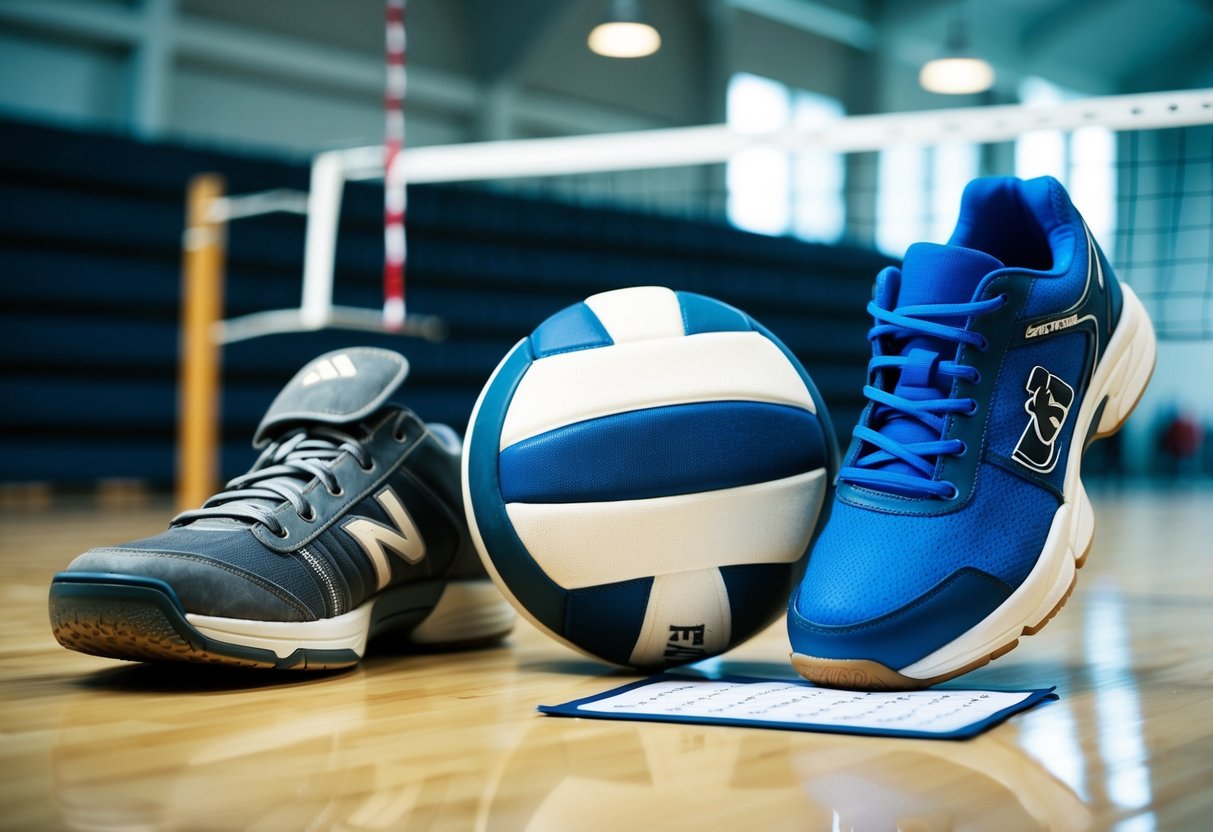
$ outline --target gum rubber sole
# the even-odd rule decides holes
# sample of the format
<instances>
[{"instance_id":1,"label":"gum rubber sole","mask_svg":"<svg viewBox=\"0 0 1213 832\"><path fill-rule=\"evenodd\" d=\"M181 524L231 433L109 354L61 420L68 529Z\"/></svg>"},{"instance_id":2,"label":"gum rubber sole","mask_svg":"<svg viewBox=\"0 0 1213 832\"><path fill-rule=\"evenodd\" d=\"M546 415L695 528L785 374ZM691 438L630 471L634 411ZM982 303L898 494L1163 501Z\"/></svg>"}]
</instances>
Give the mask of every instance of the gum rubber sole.
<instances>
[{"instance_id":1,"label":"gum rubber sole","mask_svg":"<svg viewBox=\"0 0 1213 832\"><path fill-rule=\"evenodd\" d=\"M837 659L814 657L796 653L791 653L791 662L801 676L817 685L858 690L913 690L927 688L977 669L1008 653L1018 645L1021 637L1035 635L1060 611L1075 589L1077 582L1077 570L1084 566L1091 550L1092 541L1088 541L1082 553L1075 558L1075 574L1058 602L1041 618L1031 625L1025 625L1016 637L991 652L954 670L923 678L907 676L879 662L865 659ZM1121 419L1109 429L1092 433L1084 446L1084 450L1095 440L1111 436L1121 429L1143 396L1156 367L1153 361L1144 382Z\"/></svg>"},{"instance_id":2,"label":"gum rubber sole","mask_svg":"<svg viewBox=\"0 0 1213 832\"><path fill-rule=\"evenodd\" d=\"M347 667L356 663L360 657L351 651L325 651L328 655L300 648L287 657L279 657L272 651L231 644L209 638L200 632L186 619L174 597L160 587L148 583L120 579L112 583L63 581L52 584L50 599L50 616L53 633L62 646L82 653L129 661L158 662L183 662L244 668L321 669Z\"/></svg>"},{"instance_id":3,"label":"gum rubber sole","mask_svg":"<svg viewBox=\"0 0 1213 832\"><path fill-rule=\"evenodd\" d=\"M362 657L363 649L328 649L299 646L283 656L271 649L217 639L205 634L188 619L171 589L160 581L114 575L111 580L58 578L51 586L49 610L53 633L62 646L82 653L129 661L186 663L283 670L323 670L353 667ZM513 620L490 614L482 616L475 626L449 630L450 638L412 641L411 634L420 631L432 614L446 587L439 585L424 598L415 594L404 602L376 604L382 597L371 603L374 613L363 639L380 635L398 639L423 651L473 648L495 643L511 631Z\"/></svg>"},{"instance_id":4,"label":"gum rubber sole","mask_svg":"<svg viewBox=\"0 0 1213 832\"><path fill-rule=\"evenodd\" d=\"M848 660L824 659L796 654L791 655L792 664L804 678L820 686L872 691L883 690L891 691L924 689L975 670L1008 653L1020 644L1018 637L988 655L956 670L926 679L918 679L904 675L878 662L867 660ZM1077 584L1076 575L1061 599L1045 617L1032 626L1024 626L1019 637L1035 635L1058 613L1072 594ZM1080 567L1086 558L1089 548L1076 564Z\"/></svg>"},{"instance_id":5,"label":"gum rubber sole","mask_svg":"<svg viewBox=\"0 0 1213 832\"><path fill-rule=\"evenodd\" d=\"M155 604L147 604L136 601L78 604L70 614L56 616L53 622L54 636L63 647L87 654L129 661L149 662L160 661L185 662L254 668L279 667L280 663L244 659L208 649L193 637L185 637Z\"/></svg>"}]
</instances>

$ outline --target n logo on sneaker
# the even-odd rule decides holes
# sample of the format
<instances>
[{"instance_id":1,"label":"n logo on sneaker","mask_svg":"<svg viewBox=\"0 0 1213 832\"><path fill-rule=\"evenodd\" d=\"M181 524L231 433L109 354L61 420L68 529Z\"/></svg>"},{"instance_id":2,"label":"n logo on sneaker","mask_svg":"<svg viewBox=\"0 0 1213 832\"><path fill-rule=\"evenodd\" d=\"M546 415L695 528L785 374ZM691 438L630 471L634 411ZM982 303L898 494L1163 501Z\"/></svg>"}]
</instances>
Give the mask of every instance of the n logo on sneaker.
<instances>
[{"instance_id":1,"label":"n logo on sneaker","mask_svg":"<svg viewBox=\"0 0 1213 832\"><path fill-rule=\"evenodd\" d=\"M386 586L391 576L391 568L386 554L389 550L411 564L416 564L425 557L426 549L425 543L413 520L395 493L391 488L384 488L374 497L394 524L394 528L366 518L356 518L345 523L342 528L356 540L373 565L380 590Z\"/></svg>"},{"instance_id":2,"label":"n logo on sneaker","mask_svg":"<svg viewBox=\"0 0 1213 832\"><path fill-rule=\"evenodd\" d=\"M1035 366L1025 387L1029 395L1024 407L1029 416L1029 420L1012 455L1013 459L1031 470L1041 473L1048 473L1054 469L1060 455L1060 448L1057 439L1066 420L1074 399L1074 390L1069 384L1040 366Z\"/></svg>"}]
</instances>

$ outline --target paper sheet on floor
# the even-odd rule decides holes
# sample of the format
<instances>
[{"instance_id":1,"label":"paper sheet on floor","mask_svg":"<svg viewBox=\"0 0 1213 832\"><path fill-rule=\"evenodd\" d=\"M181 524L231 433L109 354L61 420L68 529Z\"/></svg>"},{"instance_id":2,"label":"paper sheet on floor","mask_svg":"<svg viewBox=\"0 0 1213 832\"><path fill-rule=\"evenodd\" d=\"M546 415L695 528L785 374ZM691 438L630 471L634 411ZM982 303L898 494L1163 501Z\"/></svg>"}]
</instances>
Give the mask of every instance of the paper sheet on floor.
<instances>
[{"instance_id":1,"label":"paper sheet on floor","mask_svg":"<svg viewBox=\"0 0 1213 832\"><path fill-rule=\"evenodd\" d=\"M856 692L817 687L805 682L745 677L709 679L673 674L662 674L592 696L553 706L539 705L540 712L558 716L731 725L838 733L947 739L963 739L979 734L1013 714L1057 697L1051 690L998 691L943 689L903 692Z\"/></svg>"}]
</instances>

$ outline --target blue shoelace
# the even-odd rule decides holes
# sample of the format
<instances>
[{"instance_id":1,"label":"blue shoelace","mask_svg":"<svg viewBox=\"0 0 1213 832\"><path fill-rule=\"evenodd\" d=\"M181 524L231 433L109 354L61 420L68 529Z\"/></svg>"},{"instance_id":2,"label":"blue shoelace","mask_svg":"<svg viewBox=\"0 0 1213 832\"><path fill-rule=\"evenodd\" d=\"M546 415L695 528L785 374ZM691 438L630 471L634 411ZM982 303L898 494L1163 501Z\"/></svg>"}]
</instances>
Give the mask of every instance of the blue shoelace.
<instances>
[{"instance_id":1,"label":"blue shoelace","mask_svg":"<svg viewBox=\"0 0 1213 832\"><path fill-rule=\"evenodd\" d=\"M955 439L942 439L946 421L950 415L973 416L977 411L977 401L971 398L936 398L921 400L908 399L892 392L901 373L914 360L911 355L893 354L896 343L923 336L971 346L983 352L990 346L985 337L964 327L950 326L927 318L964 319L1000 308L1007 302L1007 295L988 300L953 304L922 304L888 310L871 301L866 308L876 322L867 336L874 345L874 355L869 364L869 378L883 382L882 389L871 384L865 386L864 395L872 403L868 420L854 429L853 436L875 449L856 458L852 465L840 469L839 479L852 484L909 496L951 498L958 494L954 483L934 479L937 462L941 456L962 455L966 450L965 443ZM902 414L926 425L940 439L904 443L881 432L894 414ZM946 378L977 382L981 376L977 368L952 361L940 360L934 366L934 372ZM915 474L886 470L881 466L898 459L914 469Z\"/></svg>"}]
</instances>

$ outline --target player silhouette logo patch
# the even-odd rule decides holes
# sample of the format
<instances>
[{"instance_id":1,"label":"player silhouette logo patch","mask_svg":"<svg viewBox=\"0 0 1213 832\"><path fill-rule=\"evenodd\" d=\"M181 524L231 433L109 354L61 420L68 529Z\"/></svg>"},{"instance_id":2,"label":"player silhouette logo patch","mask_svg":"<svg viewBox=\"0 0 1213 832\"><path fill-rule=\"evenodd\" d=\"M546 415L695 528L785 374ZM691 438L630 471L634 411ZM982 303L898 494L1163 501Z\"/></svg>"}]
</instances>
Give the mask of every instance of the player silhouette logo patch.
<instances>
[{"instance_id":1,"label":"player silhouette logo patch","mask_svg":"<svg viewBox=\"0 0 1213 832\"><path fill-rule=\"evenodd\" d=\"M1056 466L1061 450L1057 440L1065 423L1074 399L1074 390L1070 385L1041 366L1035 366L1025 387L1029 395L1024 407L1029 416L1029 420L1012 455L1014 460L1034 471L1047 474Z\"/></svg>"}]
</instances>

